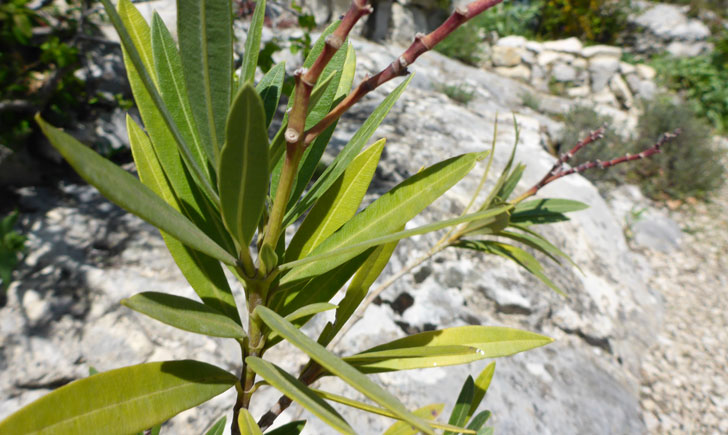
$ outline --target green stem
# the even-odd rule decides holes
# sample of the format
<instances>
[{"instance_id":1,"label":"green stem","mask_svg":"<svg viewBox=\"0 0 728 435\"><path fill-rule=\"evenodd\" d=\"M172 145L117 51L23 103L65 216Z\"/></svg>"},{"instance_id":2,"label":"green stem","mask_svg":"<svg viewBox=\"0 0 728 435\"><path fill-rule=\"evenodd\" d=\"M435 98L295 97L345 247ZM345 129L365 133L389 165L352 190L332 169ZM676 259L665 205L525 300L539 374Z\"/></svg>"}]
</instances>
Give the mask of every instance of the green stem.
<instances>
[{"instance_id":1,"label":"green stem","mask_svg":"<svg viewBox=\"0 0 728 435\"><path fill-rule=\"evenodd\" d=\"M289 145L284 162L278 186L270 214L268 226L263 242L263 246L268 244L271 248L275 249L282 230L282 223L286 210L287 205L290 198L298 167L304 152L302 147Z\"/></svg>"}]
</instances>

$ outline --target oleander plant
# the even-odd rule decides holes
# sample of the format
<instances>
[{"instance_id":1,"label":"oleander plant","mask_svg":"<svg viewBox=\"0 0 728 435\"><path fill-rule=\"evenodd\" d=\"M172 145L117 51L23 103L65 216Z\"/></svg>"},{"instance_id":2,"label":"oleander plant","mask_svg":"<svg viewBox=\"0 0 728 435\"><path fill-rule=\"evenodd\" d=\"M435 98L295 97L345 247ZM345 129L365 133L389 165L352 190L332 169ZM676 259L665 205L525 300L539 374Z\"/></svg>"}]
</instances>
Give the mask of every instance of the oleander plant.
<instances>
[{"instance_id":1,"label":"oleander plant","mask_svg":"<svg viewBox=\"0 0 728 435\"><path fill-rule=\"evenodd\" d=\"M511 259L558 292L531 252L535 250L556 261L568 258L535 231L532 226L567 220L566 214L587 206L567 199L531 199L541 187L559 178L594 167L604 168L657 153L667 136L642 154L572 167L565 165L574 153L602 135L598 129L557 160L552 170L524 194L511 198L525 168L511 157L489 194L480 195L493 162L493 149L458 155L423 169L358 211L383 151L384 139L365 145L410 81L407 77L386 97L322 173L313 176L340 117L367 94L389 80L408 76L408 66L464 23L502 0L478 0L458 9L433 33L416 35L410 47L382 71L352 87L357 59L348 38L352 27L372 10L365 0L353 0L347 13L323 32L294 76L295 83L281 127L270 137L268 131L281 99L286 65L276 65L255 82L266 0L258 1L250 24L240 69L234 68L231 0L178 0L177 42L156 14L148 24L130 0L120 0L117 7L103 0L107 15L119 33L128 75L143 126L127 117L127 129L139 179L117 166L36 115L36 121L50 142L82 177L113 202L158 228L173 258L200 300L147 291L121 301L126 307L184 331L235 340L241 349L240 370L236 373L196 360L152 362L96 373L58 388L0 422L0 433L109 434L159 433L160 425L178 413L201 404L233 387L237 393L230 425L232 434L299 434L306 422L296 421L273 429L276 419L293 401L340 433L356 433L330 402L393 419L387 434L487 434L494 430L486 425L490 411L477 412L495 370L493 363L464 383L447 424L436 420L445 404L428 404L411 411L367 375L375 373L459 364L510 355L551 343L552 339L532 332L493 326L465 326L415 334L341 357L332 348L385 284L445 249L470 249ZM462 215L407 230L404 225L474 169L479 161L485 168L478 188ZM445 234L425 255L375 289L370 289L384 269L400 239L437 231ZM298 373L288 373L265 353L283 340L311 358ZM325 376L336 376L372 401L365 403L315 388L311 385ZM280 390L281 398L256 420L249 411L260 387ZM317 338L304 334L300 328L319 313L331 310L336 313ZM245 300L236 300L225 275L225 268L243 285ZM206 433L219 435L228 424L223 416ZM288 244L283 234L291 225L297 229ZM330 302L340 290L345 296L336 306Z\"/></svg>"}]
</instances>

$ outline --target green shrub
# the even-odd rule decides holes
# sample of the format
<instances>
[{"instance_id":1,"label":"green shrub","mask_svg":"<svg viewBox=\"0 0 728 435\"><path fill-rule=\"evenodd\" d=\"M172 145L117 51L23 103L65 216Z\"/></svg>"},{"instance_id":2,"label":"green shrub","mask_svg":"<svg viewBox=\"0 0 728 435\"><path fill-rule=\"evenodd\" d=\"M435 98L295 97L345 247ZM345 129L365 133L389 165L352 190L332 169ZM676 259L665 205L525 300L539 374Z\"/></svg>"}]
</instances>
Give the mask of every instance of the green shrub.
<instances>
[{"instance_id":1,"label":"green shrub","mask_svg":"<svg viewBox=\"0 0 728 435\"><path fill-rule=\"evenodd\" d=\"M24 249L27 238L16 231L15 227L18 217L18 212L15 211L0 219L0 301L3 301L5 292L12 281L12 274L19 262ZM0 307L4 304L0 302Z\"/></svg>"},{"instance_id":2,"label":"green shrub","mask_svg":"<svg viewBox=\"0 0 728 435\"><path fill-rule=\"evenodd\" d=\"M514 35L520 35L529 38L534 38L539 19L539 13L542 6L540 1L535 1L530 3L514 1L510 1L499 4L491 9L486 13L474 18L472 21L477 27L483 29L488 32L495 31L501 36Z\"/></svg>"},{"instance_id":3,"label":"green shrub","mask_svg":"<svg viewBox=\"0 0 728 435\"><path fill-rule=\"evenodd\" d=\"M588 161L600 160L605 161L626 153L629 149L624 139L618 135L613 126L613 121L611 117L599 114L593 108L585 106L574 106L564 117L565 128L558 151L560 153L568 152L578 141L585 137L596 128L602 125L606 126L604 138L585 147L572 159L572 165L575 166ZM607 182L611 184L624 182L625 173L629 165L612 168L608 171L600 170L587 171L583 175L590 180L596 182Z\"/></svg>"},{"instance_id":4,"label":"green shrub","mask_svg":"<svg viewBox=\"0 0 728 435\"><path fill-rule=\"evenodd\" d=\"M608 0L604 1L590 0L547 0L539 2L541 6L539 14L538 35L545 39L557 39L569 36L575 36L588 41L603 43L614 43L619 35L626 27L630 3L629 0Z\"/></svg>"},{"instance_id":5,"label":"green shrub","mask_svg":"<svg viewBox=\"0 0 728 435\"><path fill-rule=\"evenodd\" d=\"M653 60L652 64L658 72L661 82L669 89L677 92L692 104L698 114L708 119L713 126L720 131L724 132L728 131L728 69L725 61L728 51L717 51L709 55L704 55L687 58L659 57ZM728 46L724 38L718 48Z\"/></svg>"},{"instance_id":6,"label":"green shrub","mask_svg":"<svg viewBox=\"0 0 728 435\"><path fill-rule=\"evenodd\" d=\"M29 7L31 0L11 0L0 4L0 114L2 121L0 132L0 144L16 150L22 146L36 128L31 116L38 111L58 125L68 125L71 113L82 107L86 99L84 85L72 73L78 63L78 49L71 41L76 41L80 14L75 1L68 0L69 11L61 15L54 6L46 6L37 11Z\"/></svg>"},{"instance_id":7,"label":"green shrub","mask_svg":"<svg viewBox=\"0 0 728 435\"><path fill-rule=\"evenodd\" d=\"M476 66L482 61L483 49L481 44L483 40L481 33L477 26L471 20L453 32L433 49L444 55L470 65Z\"/></svg>"},{"instance_id":8,"label":"green shrub","mask_svg":"<svg viewBox=\"0 0 728 435\"><path fill-rule=\"evenodd\" d=\"M474 97L474 90L467 85L462 83L453 85L443 84L438 86L438 89L446 95L451 99L460 103L467 105Z\"/></svg>"},{"instance_id":9,"label":"green shrub","mask_svg":"<svg viewBox=\"0 0 728 435\"><path fill-rule=\"evenodd\" d=\"M667 196L678 198L691 197L703 198L709 193L719 188L724 181L725 153L717 150L712 143L710 127L698 117L688 105L673 102L669 97L661 97L647 104L644 112L639 121L637 136L632 147L632 152L636 152L651 145L661 132L670 131L680 128L682 133L667 145L664 152L655 156L642 164L630 166L629 178L638 181L645 193L654 198L663 198Z\"/></svg>"}]
</instances>

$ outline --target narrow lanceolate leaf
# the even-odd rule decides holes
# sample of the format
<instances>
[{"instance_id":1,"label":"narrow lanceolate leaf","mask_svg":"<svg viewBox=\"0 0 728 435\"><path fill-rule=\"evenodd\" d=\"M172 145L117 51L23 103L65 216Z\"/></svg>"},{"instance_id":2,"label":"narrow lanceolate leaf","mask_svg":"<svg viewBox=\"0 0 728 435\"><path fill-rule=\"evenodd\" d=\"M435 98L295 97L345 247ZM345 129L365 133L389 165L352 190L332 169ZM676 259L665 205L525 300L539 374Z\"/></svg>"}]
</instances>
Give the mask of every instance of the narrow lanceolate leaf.
<instances>
[{"instance_id":1,"label":"narrow lanceolate leaf","mask_svg":"<svg viewBox=\"0 0 728 435\"><path fill-rule=\"evenodd\" d=\"M213 308L225 314L239 324L241 323L235 301L223 270L219 262L213 258L183 244L169 234L162 232L163 238L175 262L189 283L203 302ZM142 182L172 207L179 211L182 207L159 162L149 139L142 130L131 118L127 115L127 128L131 148L139 176Z\"/></svg>"},{"instance_id":2,"label":"narrow lanceolate leaf","mask_svg":"<svg viewBox=\"0 0 728 435\"><path fill-rule=\"evenodd\" d=\"M258 306L254 313L260 317L266 325L283 337L289 342L307 354L329 372L337 376L374 402L394 413L399 418L413 425L424 433L435 435L427 423L414 415L405 408L403 404L367 377L298 330L295 326L271 310L263 306Z\"/></svg>"},{"instance_id":3,"label":"narrow lanceolate leaf","mask_svg":"<svg viewBox=\"0 0 728 435\"><path fill-rule=\"evenodd\" d=\"M318 200L305 219L292 239L286 252L286 260L290 261L306 256L316 247L337 230L355 214L367 190L375 171L386 140L382 139L360 154L334 184L332 188Z\"/></svg>"},{"instance_id":4,"label":"narrow lanceolate leaf","mask_svg":"<svg viewBox=\"0 0 728 435\"><path fill-rule=\"evenodd\" d=\"M400 421L395 423L386 430L382 435L415 435L419 432L416 428L405 422ZM427 420L433 420L441 414L445 404L432 404L418 409L413 412L417 416Z\"/></svg>"},{"instance_id":5,"label":"narrow lanceolate leaf","mask_svg":"<svg viewBox=\"0 0 728 435\"><path fill-rule=\"evenodd\" d=\"M549 287L561 295L565 296L564 292L549 279L543 272L543 267L536 258L524 250L515 246L503 243L492 241L470 240L460 240L455 246L484 252L500 256L511 260L521 266L540 280Z\"/></svg>"},{"instance_id":6,"label":"narrow lanceolate leaf","mask_svg":"<svg viewBox=\"0 0 728 435\"><path fill-rule=\"evenodd\" d=\"M266 121L262 101L252 85L248 83L242 87L236 96L229 114L226 131L225 144L221 152L218 181L224 221L234 238L239 242L241 247L247 247L257 227L265 206L265 201L268 190L267 182L269 173L268 153L269 149L266 127Z\"/></svg>"},{"instance_id":7,"label":"narrow lanceolate leaf","mask_svg":"<svg viewBox=\"0 0 728 435\"><path fill-rule=\"evenodd\" d=\"M233 265L237 262L234 257L217 244L193 224L133 176L79 142L69 135L47 124L38 114L36 120L46 137L83 179L95 187L108 199L131 213L136 215L163 231L168 233L187 245L227 264Z\"/></svg>"},{"instance_id":8,"label":"narrow lanceolate leaf","mask_svg":"<svg viewBox=\"0 0 728 435\"><path fill-rule=\"evenodd\" d=\"M362 353L417 347L451 346L456 345L474 347L481 350L485 358L493 358L506 356L542 346L551 343L553 339L539 334L505 327L481 326L463 326L434 331L429 331L402 338L370 349Z\"/></svg>"},{"instance_id":9,"label":"narrow lanceolate leaf","mask_svg":"<svg viewBox=\"0 0 728 435\"><path fill-rule=\"evenodd\" d=\"M129 0L120 0L118 13L109 0L101 0L110 19L118 33L121 42L124 60L133 94L143 120L152 137L152 141L160 147L166 144L166 150L176 159L182 158L184 165L189 171L185 176L193 175L197 185L214 204L218 203L219 199L204 171L196 161L191 150L172 117L158 90L155 82L150 72L154 69L153 65L146 65L132 36L140 38L138 43L152 46L148 36L149 32L148 25L140 17L140 13ZM168 172L168 175L174 184L181 175ZM156 134L165 135L161 142L157 141ZM170 157L160 158L167 172L165 163Z\"/></svg>"},{"instance_id":10,"label":"narrow lanceolate leaf","mask_svg":"<svg viewBox=\"0 0 728 435\"><path fill-rule=\"evenodd\" d=\"M345 296L339 303L339 307L336 312L334 323L327 323L317 341L320 345L327 346L354 313L366 296L371 286L381 274L392 255L398 243L397 241L378 246L370 255L357 271L347 288Z\"/></svg>"},{"instance_id":11,"label":"narrow lanceolate leaf","mask_svg":"<svg viewBox=\"0 0 728 435\"><path fill-rule=\"evenodd\" d=\"M360 213L347 222L342 228L328 238L311 252L310 256L337 250L339 248L352 245L392 233L415 216L466 175L473 167L478 159L482 157L482 153L471 153L449 159L424 170L406 180L382 196ZM331 269L363 251L362 249L312 263L302 265L294 269L281 280L281 284L316 275Z\"/></svg>"},{"instance_id":12,"label":"narrow lanceolate leaf","mask_svg":"<svg viewBox=\"0 0 728 435\"><path fill-rule=\"evenodd\" d=\"M285 76L285 62L281 62L272 68L267 72L256 86L256 90L259 94L263 102L264 108L266 115L266 128L270 126L279 103Z\"/></svg>"},{"instance_id":13,"label":"narrow lanceolate leaf","mask_svg":"<svg viewBox=\"0 0 728 435\"><path fill-rule=\"evenodd\" d=\"M491 416L491 411L486 410L478 414L472 419L468 425L468 429L476 431L478 435L482 434L481 430L486 422Z\"/></svg>"},{"instance_id":14,"label":"narrow lanceolate leaf","mask_svg":"<svg viewBox=\"0 0 728 435\"><path fill-rule=\"evenodd\" d=\"M582 210L588 208L588 205L578 201L563 199L537 199L517 204L511 217L511 222L524 225L541 224L556 222L568 220L564 213Z\"/></svg>"},{"instance_id":15,"label":"narrow lanceolate leaf","mask_svg":"<svg viewBox=\"0 0 728 435\"><path fill-rule=\"evenodd\" d=\"M471 407L474 395L474 382L472 377L468 376L462 387L450 417L448 423L455 426L464 426L467 422L468 412ZM457 432L447 431L442 435L456 435Z\"/></svg>"},{"instance_id":16,"label":"narrow lanceolate leaf","mask_svg":"<svg viewBox=\"0 0 728 435\"><path fill-rule=\"evenodd\" d=\"M197 162L207 173L208 179L210 179L209 169L215 155L208 143L202 143L189 100L181 61L177 47L169 31L159 15L155 12L153 16L151 34L152 50L154 58L154 64L160 93L174 120L186 142L192 146L193 155Z\"/></svg>"},{"instance_id":17,"label":"narrow lanceolate leaf","mask_svg":"<svg viewBox=\"0 0 728 435\"><path fill-rule=\"evenodd\" d=\"M414 75L410 75L391 93L383 101L373 112L362 125L342 151L338 154L334 161L324 172L299 203L288 211L284 219L284 224L288 225L296 220L324 194L345 170L349 164L360 152L363 147L374 133L411 80Z\"/></svg>"},{"instance_id":18,"label":"narrow lanceolate leaf","mask_svg":"<svg viewBox=\"0 0 728 435\"><path fill-rule=\"evenodd\" d=\"M224 392L238 381L237 377L220 368L199 361L185 360L141 364L100 373L68 384L29 404L0 423L0 433L5 434L94 434L107 435L136 433L163 422L180 412L198 405Z\"/></svg>"},{"instance_id":19,"label":"narrow lanceolate leaf","mask_svg":"<svg viewBox=\"0 0 728 435\"><path fill-rule=\"evenodd\" d=\"M253 356L246 358L246 364L271 385L296 402L340 433L347 434L354 434L356 433L346 421L332 407L319 397L309 388L300 381L286 372L286 371L271 363L259 358Z\"/></svg>"},{"instance_id":20,"label":"narrow lanceolate leaf","mask_svg":"<svg viewBox=\"0 0 728 435\"><path fill-rule=\"evenodd\" d=\"M255 10L249 26L246 38L240 77L240 84L241 88L247 82L253 82L257 66L262 34L262 30L265 16L266 0L260 0L256 2Z\"/></svg>"},{"instance_id":21,"label":"narrow lanceolate leaf","mask_svg":"<svg viewBox=\"0 0 728 435\"><path fill-rule=\"evenodd\" d=\"M278 427L267 432L265 435L299 435L303 430L305 426L306 422L305 420L296 420Z\"/></svg>"},{"instance_id":22,"label":"narrow lanceolate leaf","mask_svg":"<svg viewBox=\"0 0 728 435\"><path fill-rule=\"evenodd\" d=\"M243 339L245 334L241 326L228 317L206 305L190 299L174 295L155 292L144 292L120 301L125 306L162 322L180 329L209 336Z\"/></svg>"},{"instance_id":23,"label":"narrow lanceolate leaf","mask_svg":"<svg viewBox=\"0 0 728 435\"><path fill-rule=\"evenodd\" d=\"M468 421L473 414L474 414L488 390L494 374L496 363L492 362L480 373L475 381L473 399L467 415ZM478 426L477 430L481 426Z\"/></svg>"},{"instance_id":24,"label":"narrow lanceolate leaf","mask_svg":"<svg viewBox=\"0 0 728 435\"><path fill-rule=\"evenodd\" d=\"M363 373L378 373L383 372L438 367L468 363L485 358L482 351L475 347L459 345L446 345L442 346L426 346L370 352L366 352L343 358L344 360L354 366Z\"/></svg>"},{"instance_id":25,"label":"narrow lanceolate leaf","mask_svg":"<svg viewBox=\"0 0 728 435\"><path fill-rule=\"evenodd\" d=\"M225 124L232 94L233 60L232 45L232 15L231 2L227 0L177 0L177 31L184 72L194 115L204 141L209 141L214 151L223 146Z\"/></svg>"},{"instance_id":26,"label":"narrow lanceolate leaf","mask_svg":"<svg viewBox=\"0 0 728 435\"><path fill-rule=\"evenodd\" d=\"M238 417L238 425L241 435L262 435L262 432L260 428L253 417L247 409L243 408L244 409L240 409Z\"/></svg>"},{"instance_id":27,"label":"narrow lanceolate leaf","mask_svg":"<svg viewBox=\"0 0 728 435\"><path fill-rule=\"evenodd\" d=\"M383 236L381 236L351 245L341 247L334 250L318 254L313 253L305 258L280 265L279 269L284 270L292 269L300 266L318 262L354 252L361 252L361 250L400 240L404 238L411 237L424 234L464 223L481 220L486 220L503 213L513 207L510 204L499 207L433 223L425 225L408 230L399 231Z\"/></svg>"},{"instance_id":28,"label":"narrow lanceolate leaf","mask_svg":"<svg viewBox=\"0 0 728 435\"><path fill-rule=\"evenodd\" d=\"M213 425L205 434L206 435L223 435L225 429L226 421L226 417L224 416L217 421Z\"/></svg>"},{"instance_id":29,"label":"narrow lanceolate leaf","mask_svg":"<svg viewBox=\"0 0 728 435\"><path fill-rule=\"evenodd\" d=\"M497 196L503 201L507 201L510 196L520 180L526 167L524 164L518 164L515 169L513 169L499 190Z\"/></svg>"}]
</instances>

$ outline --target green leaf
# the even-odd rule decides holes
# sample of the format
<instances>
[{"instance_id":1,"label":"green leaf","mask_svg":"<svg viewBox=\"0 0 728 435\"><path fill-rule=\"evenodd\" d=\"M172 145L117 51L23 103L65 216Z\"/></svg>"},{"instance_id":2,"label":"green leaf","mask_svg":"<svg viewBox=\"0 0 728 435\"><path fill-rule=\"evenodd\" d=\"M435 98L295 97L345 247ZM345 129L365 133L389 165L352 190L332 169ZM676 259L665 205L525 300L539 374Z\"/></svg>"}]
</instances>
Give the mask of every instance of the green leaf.
<instances>
[{"instance_id":1,"label":"green leaf","mask_svg":"<svg viewBox=\"0 0 728 435\"><path fill-rule=\"evenodd\" d=\"M247 82L253 82L258 62L258 54L259 54L266 7L266 0L260 0L256 2L255 10L249 26L246 38L240 77L240 84L241 88Z\"/></svg>"},{"instance_id":2,"label":"green leaf","mask_svg":"<svg viewBox=\"0 0 728 435\"><path fill-rule=\"evenodd\" d=\"M520 131L516 119L515 114L513 114L513 121L515 134L514 143L508 160L500 175L487 198L481 206L479 210L484 210L490 208L491 204L497 199L510 173L510 170L513 164L520 136ZM504 198L500 198L496 203L496 205L504 200ZM494 141L492 148L494 151L495 147L495 143Z\"/></svg>"},{"instance_id":3,"label":"green leaf","mask_svg":"<svg viewBox=\"0 0 728 435\"><path fill-rule=\"evenodd\" d=\"M494 428L492 427L480 427L482 428L478 430L477 435L494 435Z\"/></svg>"},{"instance_id":4,"label":"green leaf","mask_svg":"<svg viewBox=\"0 0 728 435\"><path fill-rule=\"evenodd\" d=\"M294 260L305 256L354 216L368 188L375 171L385 143L383 138L360 154L332 186L316 203L304 220L291 241L286 251L286 261Z\"/></svg>"},{"instance_id":5,"label":"green leaf","mask_svg":"<svg viewBox=\"0 0 728 435\"><path fill-rule=\"evenodd\" d=\"M408 422L427 434L433 434L433 432L425 422L411 413L395 398L367 377L311 339L301 332L293 325L271 310L263 306L258 306L254 311L263 321L269 327L305 353L329 372L337 376L374 402L394 413L398 418Z\"/></svg>"},{"instance_id":6,"label":"green leaf","mask_svg":"<svg viewBox=\"0 0 728 435\"><path fill-rule=\"evenodd\" d=\"M451 346L467 346L476 348L482 351L483 358L493 358L506 356L542 346L551 343L553 339L539 334L505 327L483 326L463 326L440 330L423 332L389 342L372 348L362 353L375 352L388 350L424 347Z\"/></svg>"},{"instance_id":7,"label":"green leaf","mask_svg":"<svg viewBox=\"0 0 728 435\"><path fill-rule=\"evenodd\" d=\"M347 434L355 434L355 432L345 420L332 407L319 397L309 388L300 381L279 367L269 362L257 357L250 356L246 358L246 364L271 385L296 402L304 408L322 420L340 433Z\"/></svg>"},{"instance_id":8,"label":"green leaf","mask_svg":"<svg viewBox=\"0 0 728 435\"><path fill-rule=\"evenodd\" d=\"M358 155L363 147L374 133L404 90L415 75L411 75L402 82L393 92L389 94L367 119L344 148L302 199L293 207L289 210L284 218L284 226L295 221L323 195L346 169L351 161Z\"/></svg>"},{"instance_id":9,"label":"green leaf","mask_svg":"<svg viewBox=\"0 0 728 435\"><path fill-rule=\"evenodd\" d=\"M265 115L262 100L249 82L240 89L230 110L227 124L225 144L221 152L218 181L222 207L222 213L226 226L242 248L246 249L254 234L264 210L268 187L266 181L269 175L268 144Z\"/></svg>"},{"instance_id":10,"label":"green leaf","mask_svg":"<svg viewBox=\"0 0 728 435\"><path fill-rule=\"evenodd\" d=\"M154 362L116 369L78 380L59 388L26 406L0 423L0 433L9 434L41 433L56 434L127 434L141 431L163 422L180 412L198 405L224 392L238 381L237 377L220 368L198 361L184 360L182 361Z\"/></svg>"},{"instance_id":11,"label":"green leaf","mask_svg":"<svg viewBox=\"0 0 728 435\"><path fill-rule=\"evenodd\" d=\"M177 0L177 30L183 67L189 93L190 101L194 102L193 113L204 141L208 142L216 153L223 144L225 125L232 94L233 63L232 34L232 15L231 2L227 0Z\"/></svg>"},{"instance_id":12,"label":"green leaf","mask_svg":"<svg viewBox=\"0 0 728 435\"><path fill-rule=\"evenodd\" d=\"M512 245L493 241L484 241L460 240L455 246L484 252L500 256L511 260L521 266L559 294L565 296L564 292L553 283L543 272L543 268L536 258L522 249Z\"/></svg>"},{"instance_id":13,"label":"green leaf","mask_svg":"<svg viewBox=\"0 0 728 435\"><path fill-rule=\"evenodd\" d=\"M297 421L293 421L278 427L267 432L265 435L298 435L302 432L306 422L305 420L299 420Z\"/></svg>"},{"instance_id":14,"label":"green leaf","mask_svg":"<svg viewBox=\"0 0 728 435\"><path fill-rule=\"evenodd\" d=\"M344 297L339 303L339 307L336 312L334 324L327 323L317 341L320 345L327 346L354 313L366 296L371 286L382 272L389 261L399 241L396 241L378 246L367 258L357 271L347 289Z\"/></svg>"},{"instance_id":15,"label":"green leaf","mask_svg":"<svg viewBox=\"0 0 728 435\"><path fill-rule=\"evenodd\" d=\"M223 435L225 429L226 421L226 417L224 416L217 421L213 425L205 434L206 435Z\"/></svg>"},{"instance_id":16,"label":"green leaf","mask_svg":"<svg viewBox=\"0 0 728 435\"><path fill-rule=\"evenodd\" d=\"M302 318L320 313L326 311L337 308L337 305L329 303L315 303L300 308L284 317L290 322L292 322L301 318Z\"/></svg>"},{"instance_id":17,"label":"green leaf","mask_svg":"<svg viewBox=\"0 0 728 435\"><path fill-rule=\"evenodd\" d=\"M578 201L563 199L537 199L517 204L511 216L511 222L525 225L551 223L568 220L564 213L582 210L588 208L588 205Z\"/></svg>"},{"instance_id":18,"label":"green leaf","mask_svg":"<svg viewBox=\"0 0 728 435\"><path fill-rule=\"evenodd\" d=\"M45 135L82 178L95 187L108 199L131 213L136 215L176 238L187 245L223 262L232 265L236 264L235 258L213 241L191 222L170 206L133 176L80 143L69 135L47 124L40 116L36 114L36 120Z\"/></svg>"},{"instance_id":19,"label":"green leaf","mask_svg":"<svg viewBox=\"0 0 728 435\"><path fill-rule=\"evenodd\" d=\"M235 301L223 270L218 261L196 250L189 248L167 233L161 232L163 239L175 262L189 283L203 302L213 308L225 314L239 324L241 323ZM169 181L165 175L149 140L142 130L131 118L127 115L127 129L132 152L141 181L155 193L178 211L182 208L182 204L174 193Z\"/></svg>"},{"instance_id":20,"label":"green leaf","mask_svg":"<svg viewBox=\"0 0 728 435\"><path fill-rule=\"evenodd\" d=\"M294 269L298 267L313 264L333 258L338 258L343 255L350 255L352 252L359 253L363 250L409 237L428 233L459 224L492 217L507 211L512 206L506 205L498 208L488 210L425 225L409 230L395 232L388 235L378 237L318 254L314 252L305 258L280 265L279 269L283 270ZM286 283L293 280L286 280L287 276L280 283Z\"/></svg>"},{"instance_id":21,"label":"green leaf","mask_svg":"<svg viewBox=\"0 0 728 435\"><path fill-rule=\"evenodd\" d=\"M419 431L414 427L406 423L407 422L398 421L388 428L382 435L416 435ZM429 420L433 420L439 416L444 408L444 404L431 404L416 410L412 413L420 417Z\"/></svg>"},{"instance_id":22,"label":"green leaf","mask_svg":"<svg viewBox=\"0 0 728 435\"><path fill-rule=\"evenodd\" d=\"M239 410L238 421L238 425L241 435L262 435L262 431L248 410L244 408Z\"/></svg>"},{"instance_id":23,"label":"green leaf","mask_svg":"<svg viewBox=\"0 0 728 435\"><path fill-rule=\"evenodd\" d=\"M240 325L228 317L206 305L190 299L174 295L156 292L142 292L120 302L129 308L167 324L183 330L200 334L219 337L235 338L241 340L245 337L245 333Z\"/></svg>"},{"instance_id":24,"label":"green leaf","mask_svg":"<svg viewBox=\"0 0 728 435\"><path fill-rule=\"evenodd\" d=\"M533 240L533 243L539 245L543 249L555 257L561 257L565 259L581 272L581 269L569 256L547 240L542 236L524 225L517 224L513 224L512 227L517 229L527 234L519 234L523 237L526 236L529 240Z\"/></svg>"},{"instance_id":25,"label":"green leaf","mask_svg":"<svg viewBox=\"0 0 728 435\"><path fill-rule=\"evenodd\" d=\"M209 144L201 141L188 96L181 60L177 47L172 36L159 15L155 12L153 16L151 34L152 51L154 58L154 64L160 93L164 102L169 109L170 113L186 142L192 145L193 156L201 167L208 170L207 175L210 180L209 165L214 162L215 154Z\"/></svg>"},{"instance_id":26,"label":"green leaf","mask_svg":"<svg viewBox=\"0 0 728 435\"><path fill-rule=\"evenodd\" d=\"M108 17L118 32L122 45L124 60L133 94L141 115L159 154L165 151L166 155L160 159L166 172L175 188L188 175L185 171L169 166L175 163L180 167L188 169L199 187L214 204L219 204L219 199L205 173L197 162L157 89L155 80L149 73L153 68L153 64L145 65L136 44L151 47L148 26L130 0L119 0L119 13L113 7L110 0L102 0ZM130 35L130 31L139 40L135 41ZM175 160L180 158L184 161L184 165ZM182 198L184 192L178 192Z\"/></svg>"},{"instance_id":27,"label":"green leaf","mask_svg":"<svg viewBox=\"0 0 728 435\"><path fill-rule=\"evenodd\" d=\"M496 363L492 362L479 374L474 384L474 393L472 403L467 415L467 420L471 417L477 409L485 395L489 387L493 377L496 365ZM477 430L480 426L473 428ZM486 417L483 423L488 419Z\"/></svg>"},{"instance_id":28,"label":"green leaf","mask_svg":"<svg viewBox=\"0 0 728 435\"><path fill-rule=\"evenodd\" d=\"M449 424L457 426L463 426L467 423L468 413L472 403L474 395L474 382L472 377L468 376L462 387L448 422ZM448 431L442 435L456 435L456 432Z\"/></svg>"},{"instance_id":29,"label":"green leaf","mask_svg":"<svg viewBox=\"0 0 728 435\"><path fill-rule=\"evenodd\" d=\"M354 366L363 373L374 373L446 366L464 364L486 358L481 350L474 347L458 345L447 345L443 346L426 346L387 350L374 352L366 352L344 358L344 360Z\"/></svg>"},{"instance_id":30,"label":"green leaf","mask_svg":"<svg viewBox=\"0 0 728 435\"><path fill-rule=\"evenodd\" d=\"M522 164L518 164L515 169L511 172L499 190L497 196L503 201L507 201L510 196L520 180L526 167L526 166Z\"/></svg>"},{"instance_id":31,"label":"green leaf","mask_svg":"<svg viewBox=\"0 0 728 435\"><path fill-rule=\"evenodd\" d=\"M291 287L281 291L270 306L275 307L275 311L282 315L286 315L301 307L318 302L325 302L331 300L338 291L356 272L366 260L370 253L365 252L337 267L328 273L322 274L312 279L297 283ZM266 342L266 347L270 344Z\"/></svg>"},{"instance_id":32,"label":"green leaf","mask_svg":"<svg viewBox=\"0 0 728 435\"><path fill-rule=\"evenodd\" d=\"M315 262L301 265L290 272L281 279L281 285L317 275L327 271L364 251L366 247L344 253L339 249L392 233L419 213L466 175L482 157L482 153L469 153L440 162L420 172L401 183L375 201L363 211L355 216L311 252L310 257L323 253L339 251L336 257L323 259Z\"/></svg>"},{"instance_id":33,"label":"green leaf","mask_svg":"<svg viewBox=\"0 0 728 435\"><path fill-rule=\"evenodd\" d=\"M270 69L256 86L256 90L259 94L263 102L264 108L266 115L266 128L270 126L279 103L285 76L285 62L281 62Z\"/></svg>"},{"instance_id":34,"label":"green leaf","mask_svg":"<svg viewBox=\"0 0 728 435\"><path fill-rule=\"evenodd\" d=\"M480 431L483 426L491 416L491 411L486 410L478 414L473 418L468 426L468 430L469 429L477 431L480 435Z\"/></svg>"},{"instance_id":35,"label":"green leaf","mask_svg":"<svg viewBox=\"0 0 728 435\"><path fill-rule=\"evenodd\" d=\"M530 234L517 233L508 231L501 231L497 236L505 237L530 247L542 253L547 256L556 263L560 263L558 256L562 256L568 259L568 256L544 239L543 238L535 237Z\"/></svg>"}]
</instances>

